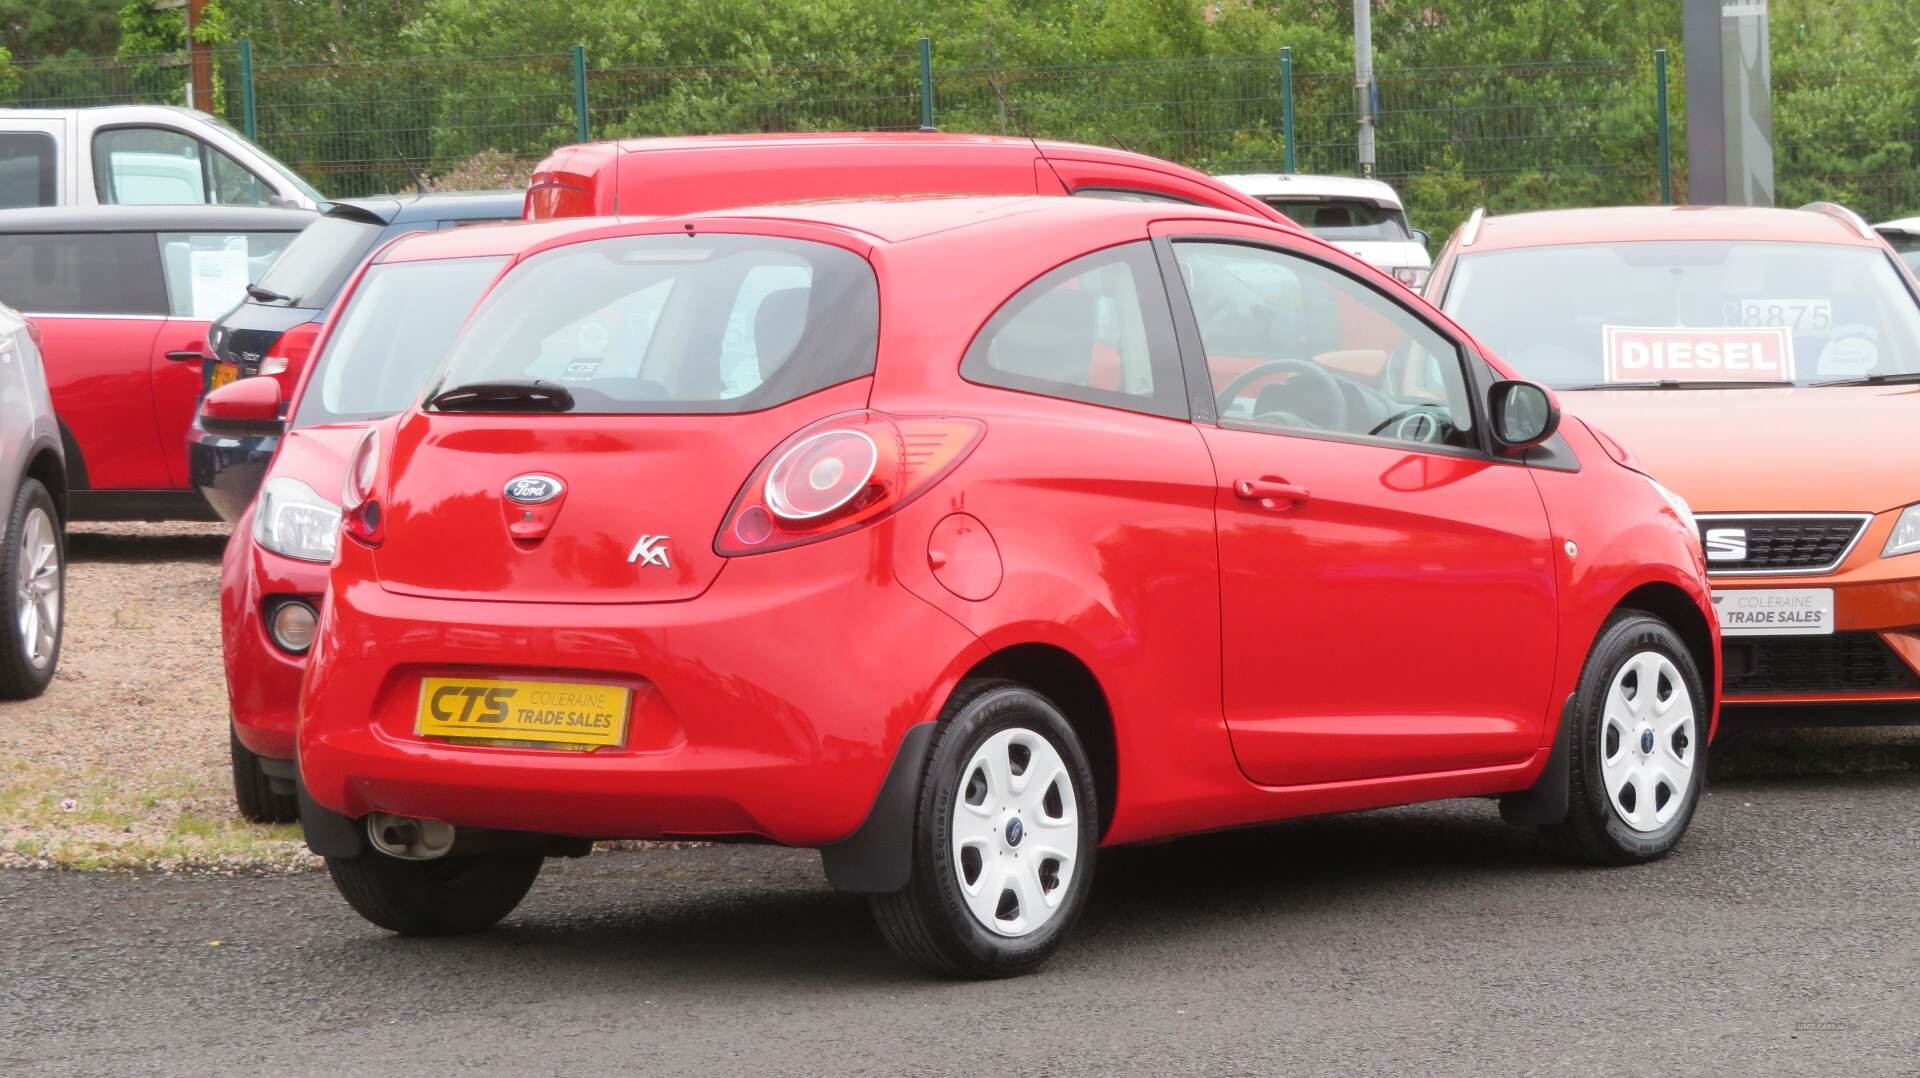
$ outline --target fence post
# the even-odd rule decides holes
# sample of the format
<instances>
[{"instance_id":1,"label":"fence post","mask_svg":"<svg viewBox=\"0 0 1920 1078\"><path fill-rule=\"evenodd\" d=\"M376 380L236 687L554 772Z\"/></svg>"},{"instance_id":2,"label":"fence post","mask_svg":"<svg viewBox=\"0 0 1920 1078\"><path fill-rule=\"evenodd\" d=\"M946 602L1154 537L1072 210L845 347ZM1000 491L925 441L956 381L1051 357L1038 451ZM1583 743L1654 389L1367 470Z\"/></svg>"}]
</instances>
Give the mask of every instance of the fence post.
<instances>
[{"instance_id":1,"label":"fence post","mask_svg":"<svg viewBox=\"0 0 1920 1078\"><path fill-rule=\"evenodd\" d=\"M242 108L243 132L250 141L257 141L257 118L252 47L249 39L242 39L239 43L239 73Z\"/></svg>"},{"instance_id":2,"label":"fence post","mask_svg":"<svg viewBox=\"0 0 1920 1078\"><path fill-rule=\"evenodd\" d=\"M1655 50L1656 82L1656 109L1659 179L1661 201L1663 205L1672 205L1671 157L1668 94L1668 51L1664 48Z\"/></svg>"},{"instance_id":3,"label":"fence post","mask_svg":"<svg viewBox=\"0 0 1920 1078\"><path fill-rule=\"evenodd\" d=\"M935 131L934 114L934 90L932 68L932 42L930 37L922 36L919 40L918 49L921 116L921 130L926 131Z\"/></svg>"},{"instance_id":4,"label":"fence post","mask_svg":"<svg viewBox=\"0 0 1920 1078\"><path fill-rule=\"evenodd\" d=\"M1297 160L1296 153L1292 61L1291 47L1283 47L1280 51L1281 100L1283 136L1283 171L1287 173L1297 173Z\"/></svg>"},{"instance_id":5,"label":"fence post","mask_svg":"<svg viewBox=\"0 0 1920 1078\"><path fill-rule=\"evenodd\" d=\"M576 112L576 133L580 142L590 141L590 121L588 108L587 81L584 46L576 43L571 52L574 103Z\"/></svg>"}]
</instances>

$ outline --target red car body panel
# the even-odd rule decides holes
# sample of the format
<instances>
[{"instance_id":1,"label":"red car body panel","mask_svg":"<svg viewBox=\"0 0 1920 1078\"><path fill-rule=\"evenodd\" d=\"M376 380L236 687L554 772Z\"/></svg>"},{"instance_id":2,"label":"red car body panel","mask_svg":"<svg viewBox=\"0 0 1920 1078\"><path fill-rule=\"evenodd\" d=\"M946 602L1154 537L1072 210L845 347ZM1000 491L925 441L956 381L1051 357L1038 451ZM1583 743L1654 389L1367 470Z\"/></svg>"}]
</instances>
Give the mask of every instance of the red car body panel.
<instances>
[{"instance_id":1,"label":"red car body panel","mask_svg":"<svg viewBox=\"0 0 1920 1078\"><path fill-rule=\"evenodd\" d=\"M569 145L556 150L534 168L524 214L530 220L573 216L676 215L723 206L775 201L944 193L977 194L1070 194L1090 188L1148 193L1193 204L1235 211L1300 232L1292 221L1264 203L1196 170L1138 153L1066 142L932 132L733 135L637 139Z\"/></svg>"},{"instance_id":2,"label":"red car body panel","mask_svg":"<svg viewBox=\"0 0 1920 1078\"><path fill-rule=\"evenodd\" d=\"M698 417L497 416L413 411L403 416L374 486L392 512L379 549L345 538L303 692L298 754L304 787L318 806L353 817L377 810L476 826L597 838L750 835L805 847L845 838L866 816L908 728L934 719L954 684L989 658L1036 652L1069 657L1089 672L1111 719L1115 778L1103 842L1132 842L1304 814L1527 789L1546 764L1561 712L1602 623L1634 589L1651 583L1717 647L1697 541L1643 477L1613 461L1577 421L1564 432L1578 471L1287 437L1302 484L1326 482L1335 523L1315 525L1342 543L1314 563L1363 595L1340 603L1326 579L1299 581L1322 639L1304 659L1246 638L1269 627L1224 588L1279 587L1243 562L1270 521L1219 496L1243 465L1216 427L971 383L958 374L968 344L1000 304L1027 282L1082 253L1161 234L1245 234L1337 263L1418 308L1382 275L1292 230L1254 226L1228 213L1083 200L942 199L769 208L606 226L553 242L692 229L816 239L867 255L882 296L877 372L762 413ZM770 450L811 421L863 405L892 415L963 415L986 425L974 451L923 495L871 525L822 541L708 563L643 587L604 576L640 531L674 531L677 554L714 544L726 506ZM635 690L629 743L585 753L450 743L414 732L424 675L600 680ZM507 549L499 485L529 471L565 478L564 546ZM1328 728L1237 722L1234 700L1283 696L1289 687L1320 702ZM1456 662L1480 673L1473 700L1421 701L1419 687L1370 674L1363 659L1411 657L1418 675L1463 692ZM699 469L693 480L613 467L602 451ZM1367 707L1343 707L1327 681L1367 677ZM1452 610L1396 611L1381 598L1401 587ZM697 467L668 443L705 425ZM1477 611L1475 589L1506 593Z\"/></svg>"}]
</instances>

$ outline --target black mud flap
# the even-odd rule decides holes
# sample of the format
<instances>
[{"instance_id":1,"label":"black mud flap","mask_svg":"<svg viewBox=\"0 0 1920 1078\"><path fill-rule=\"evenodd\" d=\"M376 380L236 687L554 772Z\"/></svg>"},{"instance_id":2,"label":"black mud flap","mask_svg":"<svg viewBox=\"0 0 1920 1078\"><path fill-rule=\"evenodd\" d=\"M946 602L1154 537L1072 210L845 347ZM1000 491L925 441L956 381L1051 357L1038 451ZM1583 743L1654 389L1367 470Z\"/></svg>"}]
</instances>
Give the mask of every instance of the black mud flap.
<instances>
[{"instance_id":1,"label":"black mud flap","mask_svg":"<svg viewBox=\"0 0 1920 1078\"><path fill-rule=\"evenodd\" d=\"M1572 735L1575 694L1569 694L1563 706L1558 729L1548 761L1533 787L1527 790L1502 796L1499 801L1502 818L1508 823L1519 826L1543 826L1564 822L1570 809L1570 739Z\"/></svg>"},{"instance_id":2,"label":"black mud flap","mask_svg":"<svg viewBox=\"0 0 1920 1078\"><path fill-rule=\"evenodd\" d=\"M358 856L366 850L365 829L361 822L322 807L312 799L302 783L296 781L299 815L307 846L314 854L325 857L351 858Z\"/></svg>"},{"instance_id":3,"label":"black mud flap","mask_svg":"<svg viewBox=\"0 0 1920 1078\"><path fill-rule=\"evenodd\" d=\"M920 780L935 724L930 721L907 729L880 790L864 822L850 837L820 849L827 880L836 890L847 893L893 893L906 888L911 873L912 847Z\"/></svg>"}]
</instances>

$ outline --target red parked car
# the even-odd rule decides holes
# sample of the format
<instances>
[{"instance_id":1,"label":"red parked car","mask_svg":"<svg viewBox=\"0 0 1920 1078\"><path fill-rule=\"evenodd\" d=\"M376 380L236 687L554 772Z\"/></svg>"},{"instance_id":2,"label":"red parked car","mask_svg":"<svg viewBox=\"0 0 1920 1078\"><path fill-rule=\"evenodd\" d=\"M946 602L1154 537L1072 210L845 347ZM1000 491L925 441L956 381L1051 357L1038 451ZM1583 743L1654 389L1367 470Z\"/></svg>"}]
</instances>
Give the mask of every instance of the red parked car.
<instances>
[{"instance_id":1,"label":"red parked car","mask_svg":"<svg viewBox=\"0 0 1920 1078\"><path fill-rule=\"evenodd\" d=\"M63 440L70 484L70 519L211 518L208 508L189 483L185 440L202 386L201 367L209 325L235 305L315 215L309 211L248 206L187 205L8 210L0 219L0 301L27 314L42 333L46 373Z\"/></svg>"},{"instance_id":2,"label":"red parked car","mask_svg":"<svg viewBox=\"0 0 1920 1078\"><path fill-rule=\"evenodd\" d=\"M476 931L511 912L549 857L617 837L743 839L819 848L834 886L871 895L883 934L909 959L945 975L994 976L1032 968L1056 948L1086 902L1096 848L1298 816L1457 796L1502 796L1509 820L1537 825L1570 856L1615 865L1661 857L1679 841L1698 803L1717 704L1716 645L1700 548L1680 505L1445 320L1382 274L1304 234L1206 208L1030 197L848 201L603 224L531 245L481 299L418 405L350 453L344 530L304 687L298 740L302 825L348 903L373 923L404 934Z\"/></svg>"},{"instance_id":3,"label":"red parked car","mask_svg":"<svg viewBox=\"0 0 1920 1078\"><path fill-rule=\"evenodd\" d=\"M280 385L273 378L243 379L218 389L203 402L201 425L216 437L281 440L264 471L259 496L245 503L223 556L221 602L223 650L231 713L230 750L237 807L246 818L265 823L296 819L293 758L300 683L340 532L340 495L346 459L367 427L380 425L411 406L473 304L510 257L528 244L580 229L588 222L569 221L416 234L386 243L347 280L338 310L317 342L318 358L303 373L281 420Z\"/></svg>"},{"instance_id":4,"label":"red parked car","mask_svg":"<svg viewBox=\"0 0 1920 1078\"><path fill-rule=\"evenodd\" d=\"M524 206L527 219L600 215L666 215L778 200L939 193L1068 195L1207 206L1236 211L1290 228L1299 227L1271 206L1207 174L1168 161L1133 152L1074 143L937 132L853 132L700 136L607 141L564 146L535 166Z\"/></svg>"}]
</instances>

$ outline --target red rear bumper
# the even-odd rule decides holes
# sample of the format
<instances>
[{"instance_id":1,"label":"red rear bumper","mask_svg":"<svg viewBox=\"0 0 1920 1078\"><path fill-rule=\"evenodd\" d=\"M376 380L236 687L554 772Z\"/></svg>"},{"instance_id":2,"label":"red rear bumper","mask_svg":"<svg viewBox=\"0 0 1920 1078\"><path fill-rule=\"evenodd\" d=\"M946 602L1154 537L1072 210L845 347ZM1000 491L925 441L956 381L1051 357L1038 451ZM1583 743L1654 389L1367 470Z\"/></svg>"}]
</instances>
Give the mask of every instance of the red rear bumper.
<instances>
[{"instance_id":1,"label":"red rear bumper","mask_svg":"<svg viewBox=\"0 0 1920 1078\"><path fill-rule=\"evenodd\" d=\"M369 559L350 542L323 617L299 735L300 774L309 794L320 806L353 818L377 810L479 827L593 838L629 838L750 834L797 846L819 846L849 835L866 817L906 728L934 717L954 682L984 652L972 634L874 568L872 539L828 542L732 561L703 596L686 602L635 604L543 604L432 599L388 593L367 576ZM626 744L589 753L451 744L414 733L422 677L431 675L592 680L623 684L634 690Z\"/></svg>"}]
</instances>

